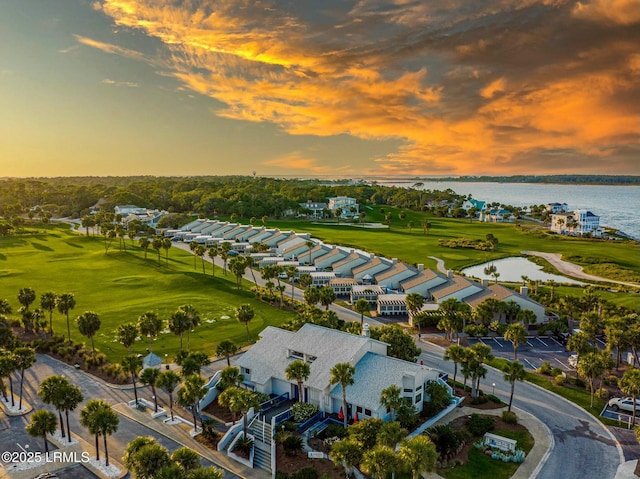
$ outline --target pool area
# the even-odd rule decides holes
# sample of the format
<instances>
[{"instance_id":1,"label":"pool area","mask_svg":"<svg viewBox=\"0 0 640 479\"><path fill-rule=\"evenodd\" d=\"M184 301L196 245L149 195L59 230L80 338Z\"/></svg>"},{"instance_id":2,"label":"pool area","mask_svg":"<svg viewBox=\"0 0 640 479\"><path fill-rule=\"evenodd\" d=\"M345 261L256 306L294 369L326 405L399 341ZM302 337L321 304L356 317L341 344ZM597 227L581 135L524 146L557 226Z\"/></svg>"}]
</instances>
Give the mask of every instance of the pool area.
<instances>
[{"instance_id":1,"label":"pool area","mask_svg":"<svg viewBox=\"0 0 640 479\"><path fill-rule=\"evenodd\" d=\"M559 275L547 273L542 271L542 267L524 257L510 257L489 262L463 269L461 272L466 275L481 279L486 279L490 280L495 279L490 275L485 274L484 270L486 266L494 265L499 273L499 281L516 282L522 282L522 276L526 276L532 280L536 280L547 281L552 280L559 283L578 284L585 284L582 282L574 279Z\"/></svg>"}]
</instances>

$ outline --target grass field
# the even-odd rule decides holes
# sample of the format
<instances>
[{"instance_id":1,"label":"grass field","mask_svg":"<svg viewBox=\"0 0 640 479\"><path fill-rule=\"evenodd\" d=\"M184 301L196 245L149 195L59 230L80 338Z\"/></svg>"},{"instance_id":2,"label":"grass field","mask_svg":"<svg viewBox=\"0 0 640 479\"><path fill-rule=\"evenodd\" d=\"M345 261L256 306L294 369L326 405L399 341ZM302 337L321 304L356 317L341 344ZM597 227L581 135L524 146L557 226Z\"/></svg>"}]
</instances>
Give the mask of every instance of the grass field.
<instances>
[{"instance_id":1,"label":"grass field","mask_svg":"<svg viewBox=\"0 0 640 479\"><path fill-rule=\"evenodd\" d=\"M201 266L193 270L193 255L174 247L169 250L169 263L167 267L162 251L162 266L158 264L156 252L150 248L146 262L142 250L127 240L127 252L119 252L117 239L106 256L102 238L80 236L70 231L68 225L45 228L39 227L41 234L0 238L0 298L8 299L14 310L14 318L19 305L17 295L20 288L31 287L36 291L37 299L31 308L38 307L40 295L49 290L59 294L70 292L75 296L76 306L69 316L73 319L85 311L92 310L98 313L102 322L101 328L95 339L97 347L112 361L117 361L126 354L125 348L115 341L113 332L119 324L136 321L139 315L149 310L156 311L161 318L166 319L182 304L193 304L200 313L202 324L191 335L191 348L214 355L216 346L221 340L229 338L238 344L247 344L245 327L234 318L234 311L241 304L251 304L255 311L255 316L249 325L252 339L268 325L280 325L293 317L293 313L282 311L257 301L248 290L249 283L245 283L241 292L235 288L235 277L229 274L223 278L221 268L216 268L216 278L211 278L211 265L207 264L207 278L203 277ZM164 333L155 341L153 351L159 355L173 355L179 350L179 339L171 333ZM65 317L56 311L53 316L54 331L67 334ZM137 342L133 348L135 352L144 353L149 344L145 339ZM89 343L78 331L72 321L72 338Z\"/></svg>"},{"instance_id":2,"label":"grass field","mask_svg":"<svg viewBox=\"0 0 640 479\"><path fill-rule=\"evenodd\" d=\"M406 218L401 221L398 217L400 210L385 206L384 211L394 214L390 229L369 229L347 226L342 222L339 226L336 222L315 224L306 220L269 221L269 226L311 233L315 237L327 242L357 247L388 257L396 257L408 263L423 263L428 267L435 267L435 262L427 257L434 256L444 259L447 268L458 270L468 266L510 256L520 256L522 250L532 250L573 256L605 258L619 267L640 273L640 245L628 242L598 241L544 234L526 223L520 228L510 224L471 222L467 219L440 218L418 212L406 211ZM494 252L469 249L455 249L438 246L438 240L443 239L467 238L484 240L489 232L499 239L499 243ZM379 208L366 209L367 216L365 221L382 222L384 217ZM425 218L432 224L428 234L424 234L422 223ZM412 220L414 224L412 231L405 226ZM593 265L584 263L587 273Z\"/></svg>"}]
</instances>

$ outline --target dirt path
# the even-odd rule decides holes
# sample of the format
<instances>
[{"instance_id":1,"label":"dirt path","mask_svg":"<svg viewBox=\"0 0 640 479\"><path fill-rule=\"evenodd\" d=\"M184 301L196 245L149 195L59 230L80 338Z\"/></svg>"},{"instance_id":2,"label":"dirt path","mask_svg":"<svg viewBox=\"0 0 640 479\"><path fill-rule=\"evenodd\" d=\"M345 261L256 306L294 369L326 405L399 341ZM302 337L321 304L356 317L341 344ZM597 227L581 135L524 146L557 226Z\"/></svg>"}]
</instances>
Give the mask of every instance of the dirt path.
<instances>
[{"instance_id":1,"label":"dirt path","mask_svg":"<svg viewBox=\"0 0 640 479\"><path fill-rule=\"evenodd\" d=\"M546 260L560 272L563 274L577 278L594 281L605 282L636 287L640 287L640 285L636 283L618 281L592 275L585 273L582 266L567 262L561 259L561 255L556 253L548 253L533 251L521 251L522 254L540 257Z\"/></svg>"}]
</instances>

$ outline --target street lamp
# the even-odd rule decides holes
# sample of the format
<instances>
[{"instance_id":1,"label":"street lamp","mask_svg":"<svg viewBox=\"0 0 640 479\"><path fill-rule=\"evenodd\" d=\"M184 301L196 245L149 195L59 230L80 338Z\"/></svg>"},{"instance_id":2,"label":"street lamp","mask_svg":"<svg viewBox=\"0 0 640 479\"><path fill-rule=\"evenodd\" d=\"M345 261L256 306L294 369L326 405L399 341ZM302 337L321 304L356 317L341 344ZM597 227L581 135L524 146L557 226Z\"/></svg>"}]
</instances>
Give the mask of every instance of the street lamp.
<instances>
[{"instance_id":1,"label":"street lamp","mask_svg":"<svg viewBox=\"0 0 640 479\"><path fill-rule=\"evenodd\" d=\"M496 384L494 383L492 383L492 395L495 395L495 388Z\"/></svg>"}]
</instances>

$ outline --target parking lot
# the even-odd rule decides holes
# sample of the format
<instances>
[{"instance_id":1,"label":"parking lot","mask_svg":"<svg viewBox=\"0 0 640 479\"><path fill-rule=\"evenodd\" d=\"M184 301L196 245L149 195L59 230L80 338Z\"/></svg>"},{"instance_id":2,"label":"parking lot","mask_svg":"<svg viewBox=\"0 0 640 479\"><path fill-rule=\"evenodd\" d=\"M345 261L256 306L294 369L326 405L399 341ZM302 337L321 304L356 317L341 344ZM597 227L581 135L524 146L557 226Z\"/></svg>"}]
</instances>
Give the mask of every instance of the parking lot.
<instances>
[{"instance_id":1,"label":"parking lot","mask_svg":"<svg viewBox=\"0 0 640 479\"><path fill-rule=\"evenodd\" d=\"M542 337L532 336L527 338L527 342L518 346L518 360L522 362L526 369L533 370L538 369L545 361L550 363L552 367L559 368L565 371L574 371L568 361L572 353L566 350L564 345L554 338L550 337ZM493 356L512 360L514 356L513 347L512 343L500 337L490 338L487 337L483 338L468 338L469 344L472 345L480 342L491 347ZM604 347L604 343L600 340L596 340L603 344L598 344L599 347Z\"/></svg>"}]
</instances>

